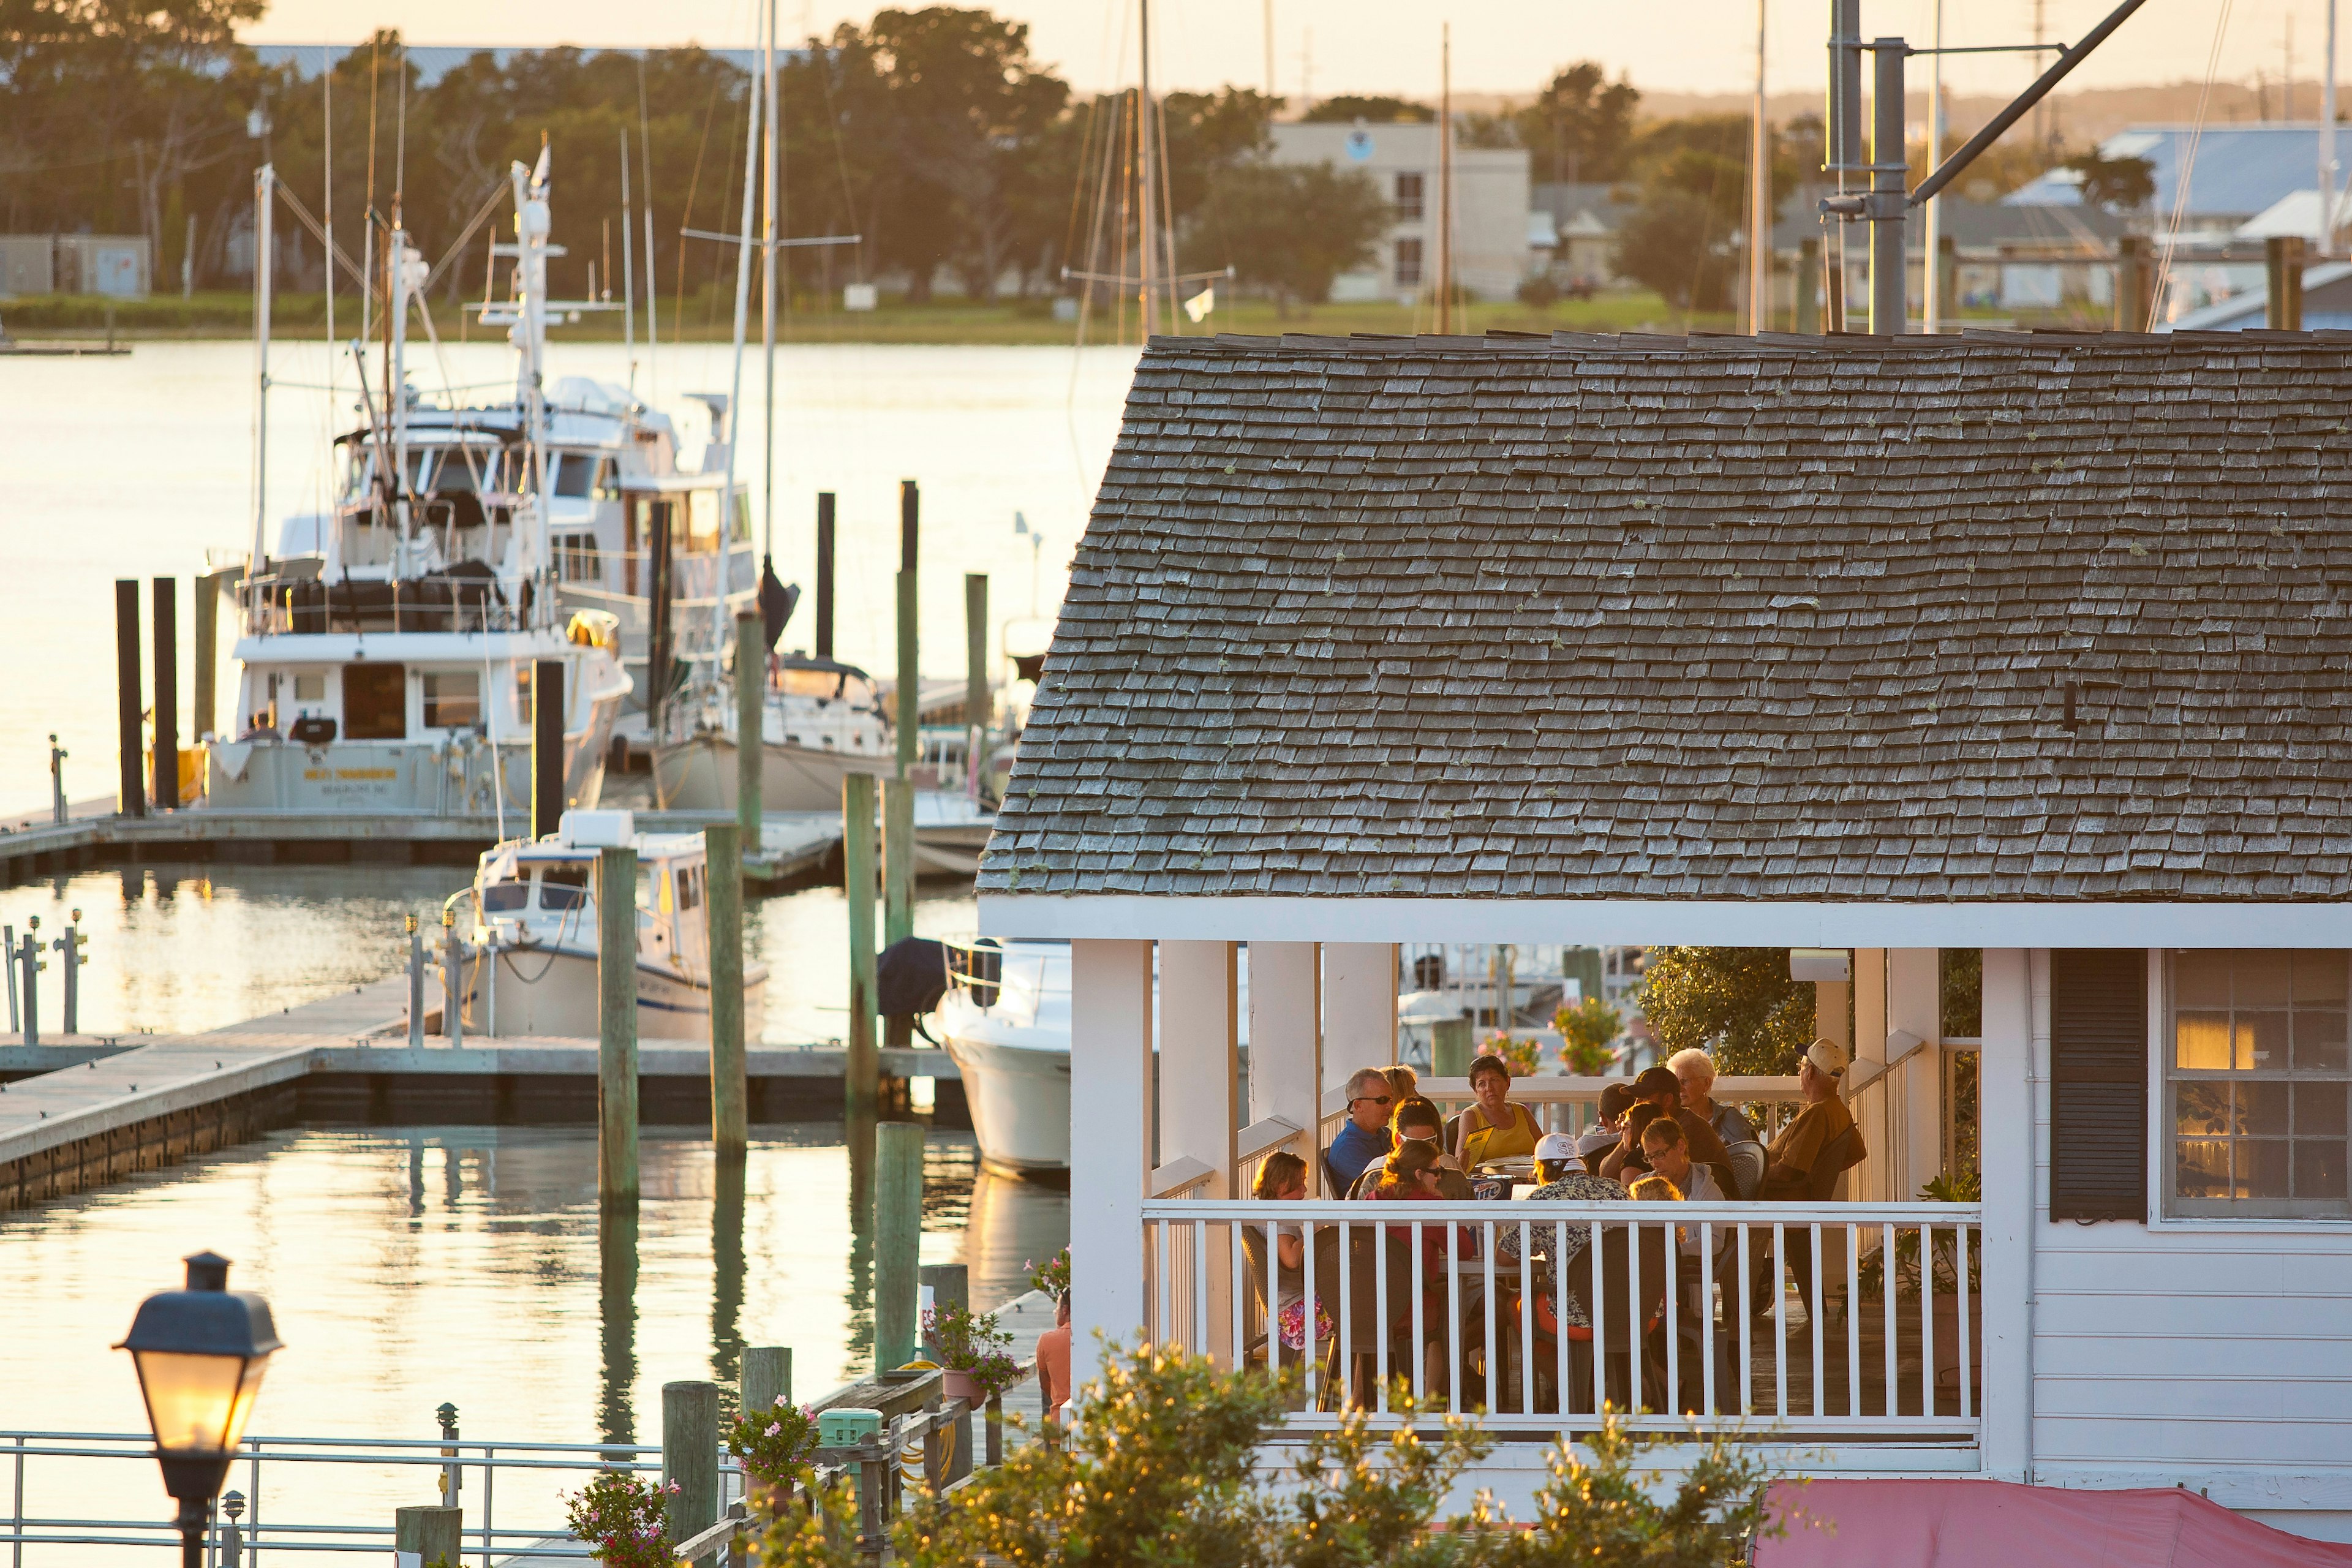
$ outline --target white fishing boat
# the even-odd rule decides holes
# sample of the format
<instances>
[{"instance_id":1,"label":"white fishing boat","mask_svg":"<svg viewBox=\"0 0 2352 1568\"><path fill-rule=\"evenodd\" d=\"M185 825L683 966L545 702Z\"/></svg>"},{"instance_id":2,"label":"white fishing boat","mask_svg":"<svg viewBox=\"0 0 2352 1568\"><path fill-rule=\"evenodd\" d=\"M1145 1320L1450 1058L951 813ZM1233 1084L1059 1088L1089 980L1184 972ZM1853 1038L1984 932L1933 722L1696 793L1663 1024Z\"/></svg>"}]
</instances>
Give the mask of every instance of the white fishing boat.
<instances>
[{"instance_id":1,"label":"white fishing boat","mask_svg":"<svg viewBox=\"0 0 2352 1568\"><path fill-rule=\"evenodd\" d=\"M795 654L772 659L762 706L761 808L776 812L840 810L843 777L852 773L887 774L896 767L891 729L872 679L855 666ZM735 810L738 798L737 745L730 689L711 693L686 739L656 748L654 762L656 797L665 809Z\"/></svg>"},{"instance_id":2,"label":"white fishing boat","mask_svg":"<svg viewBox=\"0 0 2352 1568\"><path fill-rule=\"evenodd\" d=\"M600 847L629 845L637 854L635 980L640 1037L709 1041L710 1027L710 971L705 849L699 834L638 834L629 811L567 812L557 835L505 842L481 856L475 881L450 901L470 910L464 961L464 1019L467 1034L502 1037L548 1036L593 1038L599 1028L597 854ZM765 965L748 962L742 973L745 1038L758 1038L764 1011Z\"/></svg>"}]
</instances>

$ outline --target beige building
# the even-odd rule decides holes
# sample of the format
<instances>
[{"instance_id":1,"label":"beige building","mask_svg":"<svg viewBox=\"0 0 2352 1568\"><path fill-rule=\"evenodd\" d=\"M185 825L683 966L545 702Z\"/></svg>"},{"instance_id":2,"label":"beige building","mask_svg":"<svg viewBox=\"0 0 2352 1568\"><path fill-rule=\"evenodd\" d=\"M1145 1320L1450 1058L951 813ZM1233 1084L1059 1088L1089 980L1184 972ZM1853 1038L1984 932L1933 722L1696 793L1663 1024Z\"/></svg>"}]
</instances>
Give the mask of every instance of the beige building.
<instances>
[{"instance_id":1,"label":"beige building","mask_svg":"<svg viewBox=\"0 0 2352 1568\"><path fill-rule=\"evenodd\" d=\"M1393 224L1380 242L1372 268L1340 275L1334 282L1333 300L1416 299L1435 286L1438 261L1439 128L1433 123L1373 124L1360 121L1354 123L1278 123L1273 127L1275 162L1296 164L1320 163L1369 175L1393 206ZM1457 144L1453 156L1453 226L1456 283L1477 299L1509 299L1529 272L1529 159L1524 149L1469 149Z\"/></svg>"}]
</instances>

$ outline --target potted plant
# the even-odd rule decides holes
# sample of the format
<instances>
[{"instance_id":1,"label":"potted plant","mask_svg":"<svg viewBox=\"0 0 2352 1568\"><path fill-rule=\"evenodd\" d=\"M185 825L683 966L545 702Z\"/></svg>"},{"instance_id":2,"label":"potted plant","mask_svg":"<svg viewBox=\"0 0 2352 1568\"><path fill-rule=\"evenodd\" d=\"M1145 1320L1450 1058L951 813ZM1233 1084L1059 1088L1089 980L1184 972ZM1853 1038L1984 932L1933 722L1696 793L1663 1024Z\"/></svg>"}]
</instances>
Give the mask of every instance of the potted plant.
<instances>
[{"instance_id":1,"label":"potted plant","mask_svg":"<svg viewBox=\"0 0 2352 1568\"><path fill-rule=\"evenodd\" d=\"M1588 997L1573 1007L1563 1006L1555 1013L1553 1021L1563 1040L1561 1056L1563 1070L1572 1076L1596 1076L1605 1072L1616 1058L1613 1044L1622 1028L1622 1017L1619 1012L1598 997Z\"/></svg>"},{"instance_id":2,"label":"potted plant","mask_svg":"<svg viewBox=\"0 0 2352 1568\"><path fill-rule=\"evenodd\" d=\"M944 1371L945 1394L979 1405L1018 1381L1021 1368L1009 1352L1011 1335L999 1328L996 1314L975 1315L967 1307L952 1304L926 1310L921 1329Z\"/></svg>"},{"instance_id":3,"label":"potted plant","mask_svg":"<svg viewBox=\"0 0 2352 1568\"><path fill-rule=\"evenodd\" d=\"M807 1408L780 1401L767 1410L743 1413L734 1423L728 1440L729 1451L739 1458L746 1477L771 1488L793 1482L820 1443L815 1419Z\"/></svg>"},{"instance_id":4,"label":"potted plant","mask_svg":"<svg viewBox=\"0 0 2352 1568\"><path fill-rule=\"evenodd\" d=\"M666 1515L666 1500L680 1488L625 1470L604 1469L581 1491L564 1496L568 1525L573 1536L588 1545L594 1559L608 1568L672 1568L674 1559Z\"/></svg>"},{"instance_id":5,"label":"potted plant","mask_svg":"<svg viewBox=\"0 0 2352 1568\"><path fill-rule=\"evenodd\" d=\"M1497 1030L1484 1042L1485 1050L1502 1058L1512 1077L1530 1076L1536 1072L1539 1058L1539 1046L1534 1038L1517 1039L1505 1031Z\"/></svg>"}]
</instances>

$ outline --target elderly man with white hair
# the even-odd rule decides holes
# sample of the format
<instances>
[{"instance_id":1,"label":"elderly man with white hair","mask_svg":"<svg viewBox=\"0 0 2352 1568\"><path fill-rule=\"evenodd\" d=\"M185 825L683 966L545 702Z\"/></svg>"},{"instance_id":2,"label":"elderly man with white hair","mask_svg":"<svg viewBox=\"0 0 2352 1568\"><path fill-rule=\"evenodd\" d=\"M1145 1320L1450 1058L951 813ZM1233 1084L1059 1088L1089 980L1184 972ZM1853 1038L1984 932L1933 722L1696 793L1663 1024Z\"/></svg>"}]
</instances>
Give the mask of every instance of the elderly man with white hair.
<instances>
[{"instance_id":1,"label":"elderly man with white hair","mask_svg":"<svg viewBox=\"0 0 2352 1568\"><path fill-rule=\"evenodd\" d=\"M1334 1195L1346 1193L1370 1163L1387 1155L1394 1145L1388 1125L1395 1092L1382 1070L1368 1067L1353 1072L1347 1083L1348 1118L1324 1155L1338 1189Z\"/></svg>"},{"instance_id":2,"label":"elderly man with white hair","mask_svg":"<svg viewBox=\"0 0 2352 1568\"><path fill-rule=\"evenodd\" d=\"M1671 1056L1664 1064L1680 1084L1682 1108L1706 1121L1720 1138L1727 1152L1738 1199L1750 1200L1756 1197L1766 1166L1766 1152L1754 1126L1738 1108L1713 1103L1710 1093L1717 1073L1712 1058L1704 1050L1688 1047Z\"/></svg>"}]
</instances>

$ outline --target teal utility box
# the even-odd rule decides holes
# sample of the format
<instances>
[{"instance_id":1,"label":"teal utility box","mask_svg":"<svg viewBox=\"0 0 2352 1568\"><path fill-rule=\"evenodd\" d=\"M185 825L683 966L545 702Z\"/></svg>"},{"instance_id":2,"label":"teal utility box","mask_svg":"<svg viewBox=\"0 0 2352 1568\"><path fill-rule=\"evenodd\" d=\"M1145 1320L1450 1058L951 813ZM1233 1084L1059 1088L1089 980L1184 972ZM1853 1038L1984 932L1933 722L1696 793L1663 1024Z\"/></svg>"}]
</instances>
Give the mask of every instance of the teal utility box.
<instances>
[{"instance_id":1,"label":"teal utility box","mask_svg":"<svg viewBox=\"0 0 2352 1568\"><path fill-rule=\"evenodd\" d=\"M884 1423L882 1413L872 1408L837 1407L818 1413L819 1447L828 1448L845 1447L880 1435Z\"/></svg>"}]
</instances>

